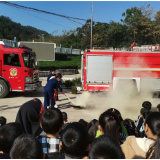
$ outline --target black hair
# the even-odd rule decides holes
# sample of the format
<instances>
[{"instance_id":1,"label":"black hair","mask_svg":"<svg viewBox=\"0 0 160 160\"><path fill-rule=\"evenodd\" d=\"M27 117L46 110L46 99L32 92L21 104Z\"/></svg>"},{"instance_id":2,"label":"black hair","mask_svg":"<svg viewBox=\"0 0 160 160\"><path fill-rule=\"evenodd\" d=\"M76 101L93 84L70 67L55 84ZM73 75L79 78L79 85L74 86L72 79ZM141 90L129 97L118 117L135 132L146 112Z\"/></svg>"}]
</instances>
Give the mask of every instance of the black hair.
<instances>
[{"instance_id":1,"label":"black hair","mask_svg":"<svg viewBox=\"0 0 160 160\"><path fill-rule=\"evenodd\" d=\"M88 127L88 122L83 119L80 119L78 122L84 125L87 131Z\"/></svg>"},{"instance_id":2,"label":"black hair","mask_svg":"<svg viewBox=\"0 0 160 160\"><path fill-rule=\"evenodd\" d=\"M45 133L50 134L55 134L60 131L61 126L62 128L63 122L63 118L62 114L60 110L56 108L53 108L46 110L42 113L41 120L41 125Z\"/></svg>"},{"instance_id":3,"label":"black hair","mask_svg":"<svg viewBox=\"0 0 160 160\"><path fill-rule=\"evenodd\" d=\"M63 121L67 122L68 116L67 118L67 113L66 112L62 112L63 120Z\"/></svg>"},{"instance_id":4,"label":"black hair","mask_svg":"<svg viewBox=\"0 0 160 160\"><path fill-rule=\"evenodd\" d=\"M111 108L106 111L108 111L114 113L118 118L121 123L123 121L123 119L120 112L116 109L115 108Z\"/></svg>"},{"instance_id":5,"label":"black hair","mask_svg":"<svg viewBox=\"0 0 160 160\"><path fill-rule=\"evenodd\" d=\"M9 123L0 127L0 151L2 151L6 154L9 155L10 150L15 139L22 134L23 134L23 129L21 125L22 124L16 123Z\"/></svg>"},{"instance_id":6,"label":"black hair","mask_svg":"<svg viewBox=\"0 0 160 160\"><path fill-rule=\"evenodd\" d=\"M121 130L120 130L121 128L120 123L118 118L115 114L111 112L106 111L100 115L99 120L99 124L103 130L104 134L105 135L109 135L114 138L118 143L119 141L119 135L118 135Z\"/></svg>"},{"instance_id":7,"label":"black hair","mask_svg":"<svg viewBox=\"0 0 160 160\"><path fill-rule=\"evenodd\" d=\"M136 127L134 121L130 119L125 119L123 122L124 126L126 126L131 125L135 131Z\"/></svg>"},{"instance_id":8,"label":"black hair","mask_svg":"<svg viewBox=\"0 0 160 160\"><path fill-rule=\"evenodd\" d=\"M159 105L158 103L157 108L160 108L160 104Z\"/></svg>"},{"instance_id":9,"label":"black hair","mask_svg":"<svg viewBox=\"0 0 160 160\"><path fill-rule=\"evenodd\" d=\"M0 117L0 126L5 125L7 121L7 119L5 117L1 116Z\"/></svg>"},{"instance_id":10,"label":"black hair","mask_svg":"<svg viewBox=\"0 0 160 160\"><path fill-rule=\"evenodd\" d=\"M124 126L126 129L129 136L133 135L137 137L136 131L136 127L134 121L130 119L125 119L123 122Z\"/></svg>"},{"instance_id":11,"label":"black hair","mask_svg":"<svg viewBox=\"0 0 160 160\"><path fill-rule=\"evenodd\" d=\"M94 119L88 124L88 128L89 140L90 145L91 144L93 140L96 136L98 128L98 120Z\"/></svg>"},{"instance_id":12,"label":"black hair","mask_svg":"<svg viewBox=\"0 0 160 160\"><path fill-rule=\"evenodd\" d=\"M89 158L92 159L125 159L124 153L123 153L121 148L119 144L110 136L106 135L102 135L104 136L100 136L100 137L95 139L91 145L91 149L89 151Z\"/></svg>"},{"instance_id":13,"label":"black hair","mask_svg":"<svg viewBox=\"0 0 160 160\"><path fill-rule=\"evenodd\" d=\"M19 136L14 142L10 152L10 155L11 159L43 159L43 153L42 144L39 142L40 141L31 135L27 134L22 134L24 135Z\"/></svg>"},{"instance_id":14,"label":"black hair","mask_svg":"<svg viewBox=\"0 0 160 160\"><path fill-rule=\"evenodd\" d=\"M151 102L147 101L145 101L142 103L142 107L147 109L150 110L152 106Z\"/></svg>"},{"instance_id":15,"label":"black hair","mask_svg":"<svg viewBox=\"0 0 160 160\"><path fill-rule=\"evenodd\" d=\"M151 113L153 113L151 111L147 111L143 113L143 117L145 120L147 116Z\"/></svg>"},{"instance_id":16,"label":"black hair","mask_svg":"<svg viewBox=\"0 0 160 160\"><path fill-rule=\"evenodd\" d=\"M62 74L61 73L57 73L55 77L56 78L62 79L60 78L62 78Z\"/></svg>"},{"instance_id":17,"label":"black hair","mask_svg":"<svg viewBox=\"0 0 160 160\"><path fill-rule=\"evenodd\" d=\"M86 129L83 124L81 124L77 122L75 122L68 124L68 126L66 128L65 127L62 133L62 148L66 156L68 156L75 159L79 159L83 158L85 152L89 144L89 137Z\"/></svg>"},{"instance_id":18,"label":"black hair","mask_svg":"<svg viewBox=\"0 0 160 160\"><path fill-rule=\"evenodd\" d=\"M157 105L158 112L160 112L160 104Z\"/></svg>"},{"instance_id":19,"label":"black hair","mask_svg":"<svg viewBox=\"0 0 160 160\"><path fill-rule=\"evenodd\" d=\"M157 135L157 138L155 142L150 148L147 153L146 156L147 159L160 159L160 113L158 112L153 112L151 113L146 117L144 125L146 125L147 124L151 131L153 135Z\"/></svg>"},{"instance_id":20,"label":"black hair","mask_svg":"<svg viewBox=\"0 0 160 160\"><path fill-rule=\"evenodd\" d=\"M146 112L150 111L149 110L145 108L141 108L140 113L142 115Z\"/></svg>"}]
</instances>

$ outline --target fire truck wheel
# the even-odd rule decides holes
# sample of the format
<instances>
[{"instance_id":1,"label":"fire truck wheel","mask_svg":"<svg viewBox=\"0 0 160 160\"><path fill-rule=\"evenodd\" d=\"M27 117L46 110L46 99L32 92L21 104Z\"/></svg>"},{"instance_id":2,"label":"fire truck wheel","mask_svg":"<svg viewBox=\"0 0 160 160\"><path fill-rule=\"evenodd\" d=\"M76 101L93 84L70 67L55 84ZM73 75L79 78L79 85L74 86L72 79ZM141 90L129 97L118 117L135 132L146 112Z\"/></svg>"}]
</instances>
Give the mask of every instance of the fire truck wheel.
<instances>
[{"instance_id":1,"label":"fire truck wheel","mask_svg":"<svg viewBox=\"0 0 160 160\"><path fill-rule=\"evenodd\" d=\"M9 92L9 90L8 86L4 80L0 80L0 98L3 98L7 96Z\"/></svg>"}]
</instances>

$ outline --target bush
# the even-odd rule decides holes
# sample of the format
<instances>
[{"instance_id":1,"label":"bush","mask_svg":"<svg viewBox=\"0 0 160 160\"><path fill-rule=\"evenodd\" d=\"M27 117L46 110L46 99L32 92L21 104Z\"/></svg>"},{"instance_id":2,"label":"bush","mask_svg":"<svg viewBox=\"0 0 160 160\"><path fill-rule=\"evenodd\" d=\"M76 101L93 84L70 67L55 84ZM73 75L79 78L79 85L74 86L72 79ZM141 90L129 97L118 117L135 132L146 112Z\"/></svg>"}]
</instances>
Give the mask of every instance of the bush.
<instances>
[{"instance_id":1,"label":"bush","mask_svg":"<svg viewBox=\"0 0 160 160\"><path fill-rule=\"evenodd\" d=\"M73 85L77 85L75 86L81 85L81 78L79 77L80 78L76 78L71 81L75 84Z\"/></svg>"},{"instance_id":2,"label":"bush","mask_svg":"<svg viewBox=\"0 0 160 160\"><path fill-rule=\"evenodd\" d=\"M66 87L78 86L82 86L81 82L81 78L76 78L72 80L66 80L64 84Z\"/></svg>"},{"instance_id":3,"label":"bush","mask_svg":"<svg viewBox=\"0 0 160 160\"><path fill-rule=\"evenodd\" d=\"M66 87L72 87L74 84L72 81L68 80L66 80L64 84Z\"/></svg>"}]
</instances>

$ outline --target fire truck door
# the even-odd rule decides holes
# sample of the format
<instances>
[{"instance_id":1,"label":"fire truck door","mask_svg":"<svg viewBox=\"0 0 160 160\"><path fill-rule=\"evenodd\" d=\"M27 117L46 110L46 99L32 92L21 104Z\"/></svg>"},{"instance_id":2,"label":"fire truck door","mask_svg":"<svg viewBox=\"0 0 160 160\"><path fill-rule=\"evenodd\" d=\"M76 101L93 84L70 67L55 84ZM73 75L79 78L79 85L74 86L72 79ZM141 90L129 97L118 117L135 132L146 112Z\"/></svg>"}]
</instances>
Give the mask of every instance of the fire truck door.
<instances>
[{"instance_id":1,"label":"fire truck door","mask_svg":"<svg viewBox=\"0 0 160 160\"><path fill-rule=\"evenodd\" d=\"M22 91L23 89L23 82L22 77L23 79L22 73L22 69L20 61L19 56L18 54L7 54L7 53L3 55L3 60L2 71L2 75L5 79L9 81L11 88L12 91Z\"/></svg>"},{"instance_id":2,"label":"fire truck door","mask_svg":"<svg viewBox=\"0 0 160 160\"><path fill-rule=\"evenodd\" d=\"M108 84L112 83L112 70L113 56L111 55L88 55L87 58L87 83L101 83Z\"/></svg>"}]
</instances>

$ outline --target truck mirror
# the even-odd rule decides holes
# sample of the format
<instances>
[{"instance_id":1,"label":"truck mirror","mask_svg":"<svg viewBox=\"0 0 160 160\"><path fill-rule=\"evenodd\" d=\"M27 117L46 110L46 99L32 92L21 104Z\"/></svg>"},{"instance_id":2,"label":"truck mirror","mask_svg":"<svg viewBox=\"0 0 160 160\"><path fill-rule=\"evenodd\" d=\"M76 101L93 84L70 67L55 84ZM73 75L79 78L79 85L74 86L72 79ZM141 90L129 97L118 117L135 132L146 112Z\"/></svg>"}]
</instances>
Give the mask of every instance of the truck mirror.
<instances>
[{"instance_id":1,"label":"truck mirror","mask_svg":"<svg viewBox=\"0 0 160 160\"><path fill-rule=\"evenodd\" d=\"M11 56L9 57L14 57L15 55L15 53L13 53L9 55Z\"/></svg>"}]
</instances>

